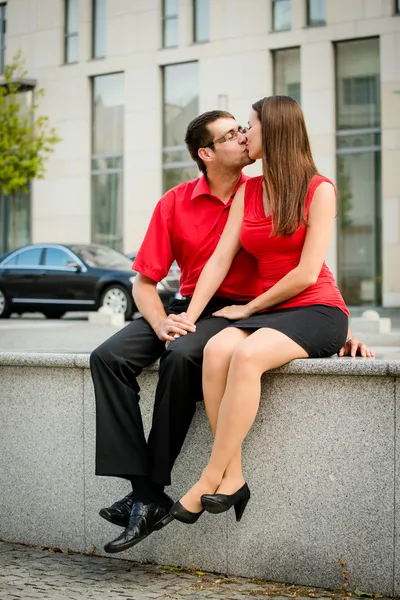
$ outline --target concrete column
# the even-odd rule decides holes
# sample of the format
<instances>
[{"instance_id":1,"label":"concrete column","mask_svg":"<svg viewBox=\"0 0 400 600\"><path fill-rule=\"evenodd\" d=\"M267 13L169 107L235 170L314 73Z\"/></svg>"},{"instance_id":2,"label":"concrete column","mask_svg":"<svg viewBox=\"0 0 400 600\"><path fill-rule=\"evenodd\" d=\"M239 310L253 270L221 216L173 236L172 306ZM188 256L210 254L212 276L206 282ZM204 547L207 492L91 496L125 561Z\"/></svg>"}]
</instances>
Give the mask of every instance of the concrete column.
<instances>
[{"instance_id":1,"label":"concrete column","mask_svg":"<svg viewBox=\"0 0 400 600\"><path fill-rule=\"evenodd\" d=\"M382 34L380 38L381 82L382 145L382 190L383 266L383 306L400 306L400 282L398 266L400 262L400 182L398 174L400 162L400 31L392 33Z\"/></svg>"},{"instance_id":2,"label":"concrete column","mask_svg":"<svg viewBox=\"0 0 400 600\"><path fill-rule=\"evenodd\" d=\"M92 4L91 0L82 0L79 4L79 54L78 61L86 61L92 59L92 21L93 17L92 12Z\"/></svg>"},{"instance_id":3,"label":"concrete column","mask_svg":"<svg viewBox=\"0 0 400 600\"><path fill-rule=\"evenodd\" d=\"M335 84L334 55L332 45L329 41L305 44L301 47L301 101L314 157L317 167L322 174L336 182L336 142L335 135L336 129L335 106ZM334 236L327 255L327 262L335 275L337 268L337 241L335 228Z\"/></svg>"}]
</instances>

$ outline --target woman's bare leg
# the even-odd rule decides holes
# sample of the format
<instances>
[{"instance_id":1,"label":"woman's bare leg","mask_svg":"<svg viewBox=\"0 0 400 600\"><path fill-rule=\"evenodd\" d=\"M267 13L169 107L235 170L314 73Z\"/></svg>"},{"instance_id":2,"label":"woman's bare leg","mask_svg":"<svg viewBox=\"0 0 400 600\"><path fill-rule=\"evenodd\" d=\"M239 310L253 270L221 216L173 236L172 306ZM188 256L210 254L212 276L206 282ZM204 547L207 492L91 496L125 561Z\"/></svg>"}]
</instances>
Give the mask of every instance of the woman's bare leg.
<instances>
[{"instance_id":1,"label":"woman's bare leg","mask_svg":"<svg viewBox=\"0 0 400 600\"><path fill-rule=\"evenodd\" d=\"M218 490L222 492L222 483L223 477L225 488L228 481L224 475L231 460L235 457L254 421L258 410L260 398L260 384L261 376L264 372L280 366L296 358L305 358L309 355L295 342L282 333L272 329L263 328L252 334L239 344L234 352L231 360L224 394L219 408L214 442L210 460L200 479L181 500L184 507L193 512L199 512L201 508L200 496L205 493L214 493Z\"/></svg>"},{"instance_id":2,"label":"woman's bare leg","mask_svg":"<svg viewBox=\"0 0 400 600\"><path fill-rule=\"evenodd\" d=\"M205 407L213 435L215 436L219 409L225 390L231 358L236 348L249 334L237 328L228 328L215 336L205 345L203 360L203 391ZM239 449L228 465L226 471L230 473L232 481L243 481L243 477L241 467L241 450ZM197 483L197 491L186 498L185 503L185 507L192 512L198 512L202 509L199 499L202 493L207 493L206 489L202 490L200 482Z\"/></svg>"},{"instance_id":3,"label":"woman's bare leg","mask_svg":"<svg viewBox=\"0 0 400 600\"><path fill-rule=\"evenodd\" d=\"M209 341L204 350L203 367L203 388L204 400L207 414L214 437L215 436L219 409L225 391L231 359L238 345L242 342L249 336L249 332L235 328L228 328L215 336ZM220 487L220 493L232 493L241 487L244 483L241 458L241 449L240 447L227 466Z\"/></svg>"}]
</instances>

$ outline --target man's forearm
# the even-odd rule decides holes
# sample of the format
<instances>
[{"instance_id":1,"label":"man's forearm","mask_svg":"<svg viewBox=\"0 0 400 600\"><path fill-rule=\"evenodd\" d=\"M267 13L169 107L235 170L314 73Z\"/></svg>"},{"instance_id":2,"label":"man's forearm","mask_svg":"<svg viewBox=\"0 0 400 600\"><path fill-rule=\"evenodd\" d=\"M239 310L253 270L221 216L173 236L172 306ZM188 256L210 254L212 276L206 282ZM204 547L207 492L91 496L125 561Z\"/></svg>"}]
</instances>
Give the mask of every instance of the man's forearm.
<instances>
[{"instance_id":1,"label":"man's forearm","mask_svg":"<svg viewBox=\"0 0 400 600\"><path fill-rule=\"evenodd\" d=\"M134 283L132 291L135 304L142 315L151 326L156 333L161 324L167 317L164 307L156 288L156 283L138 274Z\"/></svg>"}]
</instances>

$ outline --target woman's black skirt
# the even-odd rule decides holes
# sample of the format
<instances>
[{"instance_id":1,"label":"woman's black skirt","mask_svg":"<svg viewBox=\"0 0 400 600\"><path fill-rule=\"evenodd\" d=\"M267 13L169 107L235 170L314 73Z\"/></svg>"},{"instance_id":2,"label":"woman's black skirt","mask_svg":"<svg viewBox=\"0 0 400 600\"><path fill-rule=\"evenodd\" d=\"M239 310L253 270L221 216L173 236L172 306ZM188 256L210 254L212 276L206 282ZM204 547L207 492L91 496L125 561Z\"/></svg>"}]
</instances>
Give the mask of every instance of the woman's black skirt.
<instances>
[{"instance_id":1,"label":"woman's black skirt","mask_svg":"<svg viewBox=\"0 0 400 600\"><path fill-rule=\"evenodd\" d=\"M281 332L301 346L307 353L310 358L319 358L328 357L338 352L344 344L347 336L348 328L348 317L341 309L325 305L312 305L308 306L276 310L263 313L257 313L247 318L233 322L228 326L248 330L257 330L261 328L270 328Z\"/></svg>"}]
</instances>

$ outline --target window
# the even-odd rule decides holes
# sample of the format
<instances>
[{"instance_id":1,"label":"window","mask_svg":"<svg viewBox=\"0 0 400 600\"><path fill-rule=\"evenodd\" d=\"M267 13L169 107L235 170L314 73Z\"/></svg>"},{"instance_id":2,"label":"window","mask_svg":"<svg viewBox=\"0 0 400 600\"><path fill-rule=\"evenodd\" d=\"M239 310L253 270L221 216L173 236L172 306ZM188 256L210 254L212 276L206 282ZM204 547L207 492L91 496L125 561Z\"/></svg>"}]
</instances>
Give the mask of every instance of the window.
<instances>
[{"instance_id":1,"label":"window","mask_svg":"<svg viewBox=\"0 0 400 600\"><path fill-rule=\"evenodd\" d=\"M0 254L8 251L20 246L30 243L31 209L30 192L26 193L21 190L17 192L14 202L11 196L6 196L0 191Z\"/></svg>"},{"instance_id":2,"label":"window","mask_svg":"<svg viewBox=\"0 0 400 600\"><path fill-rule=\"evenodd\" d=\"M320 26L326 24L326 0L307 0L307 24L310 26Z\"/></svg>"},{"instance_id":3,"label":"window","mask_svg":"<svg viewBox=\"0 0 400 600\"><path fill-rule=\"evenodd\" d=\"M5 59L6 41L6 4L0 4L0 75L4 74Z\"/></svg>"},{"instance_id":4,"label":"window","mask_svg":"<svg viewBox=\"0 0 400 600\"><path fill-rule=\"evenodd\" d=\"M380 68L376 58L379 54L379 41L374 39L340 42L336 46L336 58L337 82L336 89L337 111L337 127L339 131L380 127L381 121L380 92ZM362 55L365 50L365 56Z\"/></svg>"},{"instance_id":5,"label":"window","mask_svg":"<svg viewBox=\"0 0 400 600\"><path fill-rule=\"evenodd\" d=\"M21 252L18 254L17 261L18 266L39 266L41 257L43 250L42 248L32 248Z\"/></svg>"},{"instance_id":6,"label":"window","mask_svg":"<svg viewBox=\"0 0 400 600\"><path fill-rule=\"evenodd\" d=\"M110 246L118 250L122 249L123 174L123 142L124 120L124 74L116 73L94 77L92 91L92 241Z\"/></svg>"},{"instance_id":7,"label":"window","mask_svg":"<svg viewBox=\"0 0 400 600\"><path fill-rule=\"evenodd\" d=\"M178 12L178 0L163 0L163 47L165 48L174 47L178 46L179 40L178 23L179 25Z\"/></svg>"},{"instance_id":8,"label":"window","mask_svg":"<svg viewBox=\"0 0 400 600\"><path fill-rule=\"evenodd\" d=\"M46 249L45 254L45 266L62 267L66 267L68 262L73 262L73 257L65 251L59 248L50 247Z\"/></svg>"},{"instance_id":9,"label":"window","mask_svg":"<svg viewBox=\"0 0 400 600\"><path fill-rule=\"evenodd\" d=\"M291 0L272 0L272 15L273 31L280 31L287 30L291 29L292 19L291 4Z\"/></svg>"},{"instance_id":10,"label":"window","mask_svg":"<svg viewBox=\"0 0 400 600\"><path fill-rule=\"evenodd\" d=\"M210 34L209 30L210 24L210 0L193 0L193 40L196 42L205 42L209 41Z\"/></svg>"},{"instance_id":11,"label":"window","mask_svg":"<svg viewBox=\"0 0 400 600\"><path fill-rule=\"evenodd\" d=\"M4 195L0 188L0 254L21 246L28 245L31 241L31 200L30 187L29 185L26 192L21 190L17 191L14 199L9 195ZM20 106L19 113L22 118L32 119L31 111L33 104L33 91L27 87L21 87L16 100Z\"/></svg>"},{"instance_id":12,"label":"window","mask_svg":"<svg viewBox=\"0 0 400 600\"><path fill-rule=\"evenodd\" d=\"M338 222L338 283L347 303L351 305L379 305L381 301L381 261L381 135L380 78L379 39L368 39L337 43L336 48L337 177L337 182L340 199L340 210Z\"/></svg>"},{"instance_id":13,"label":"window","mask_svg":"<svg viewBox=\"0 0 400 600\"><path fill-rule=\"evenodd\" d=\"M395 12L396 14L400 14L400 0L395 0Z\"/></svg>"},{"instance_id":14,"label":"window","mask_svg":"<svg viewBox=\"0 0 400 600\"><path fill-rule=\"evenodd\" d=\"M40 259L44 248L38 247L40 248L33 248L26 250L20 252L9 259L7 259L3 262L3 266L5 265L32 266L40 266Z\"/></svg>"},{"instance_id":15,"label":"window","mask_svg":"<svg viewBox=\"0 0 400 600\"><path fill-rule=\"evenodd\" d=\"M17 265L18 253L17 255L13 255L11 258L7 258L2 261L1 266L12 266Z\"/></svg>"},{"instance_id":16,"label":"window","mask_svg":"<svg viewBox=\"0 0 400 600\"><path fill-rule=\"evenodd\" d=\"M300 103L301 101L300 65L300 48L293 48L289 49L277 50L273 52L274 74L274 94L290 96Z\"/></svg>"},{"instance_id":17,"label":"window","mask_svg":"<svg viewBox=\"0 0 400 600\"><path fill-rule=\"evenodd\" d=\"M198 90L198 62L193 62L165 66L163 70L163 173L163 187L165 191L184 181L197 177L199 173L196 165L191 159L184 142L187 125L199 113Z\"/></svg>"},{"instance_id":18,"label":"window","mask_svg":"<svg viewBox=\"0 0 400 600\"><path fill-rule=\"evenodd\" d=\"M74 63L78 61L78 24L79 20L78 11L79 7L78 4L78 0L65 0L65 63Z\"/></svg>"},{"instance_id":19,"label":"window","mask_svg":"<svg viewBox=\"0 0 400 600\"><path fill-rule=\"evenodd\" d=\"M104 246L92 245L86 244L84 245L71 245L70 248L78 257L88 265L92 267L119 269L124 269L130 271L132 266L132 260L123 254L108 247Z\"/></svg>"},{"instance_id":20,"label":"window","mask_svg":"<svg viewBox=\"0 0 400 600\"><path fill-rule=\"evenodd\" d=\"M377 82L377 76L357 76L355 77L347 77L343 79L343 102L347 105L377 105L377 93L378 89Z\"/></svg>"},{"instance_id":21,"label":"window","mask_svg":"<svg viewBox=\"0 0 400 600\"><path fill-rule=\"evenodd\" d=\"M103 58L106 54L106 0L92 0L92 58Z\"/></svg>"}]
</instances>

